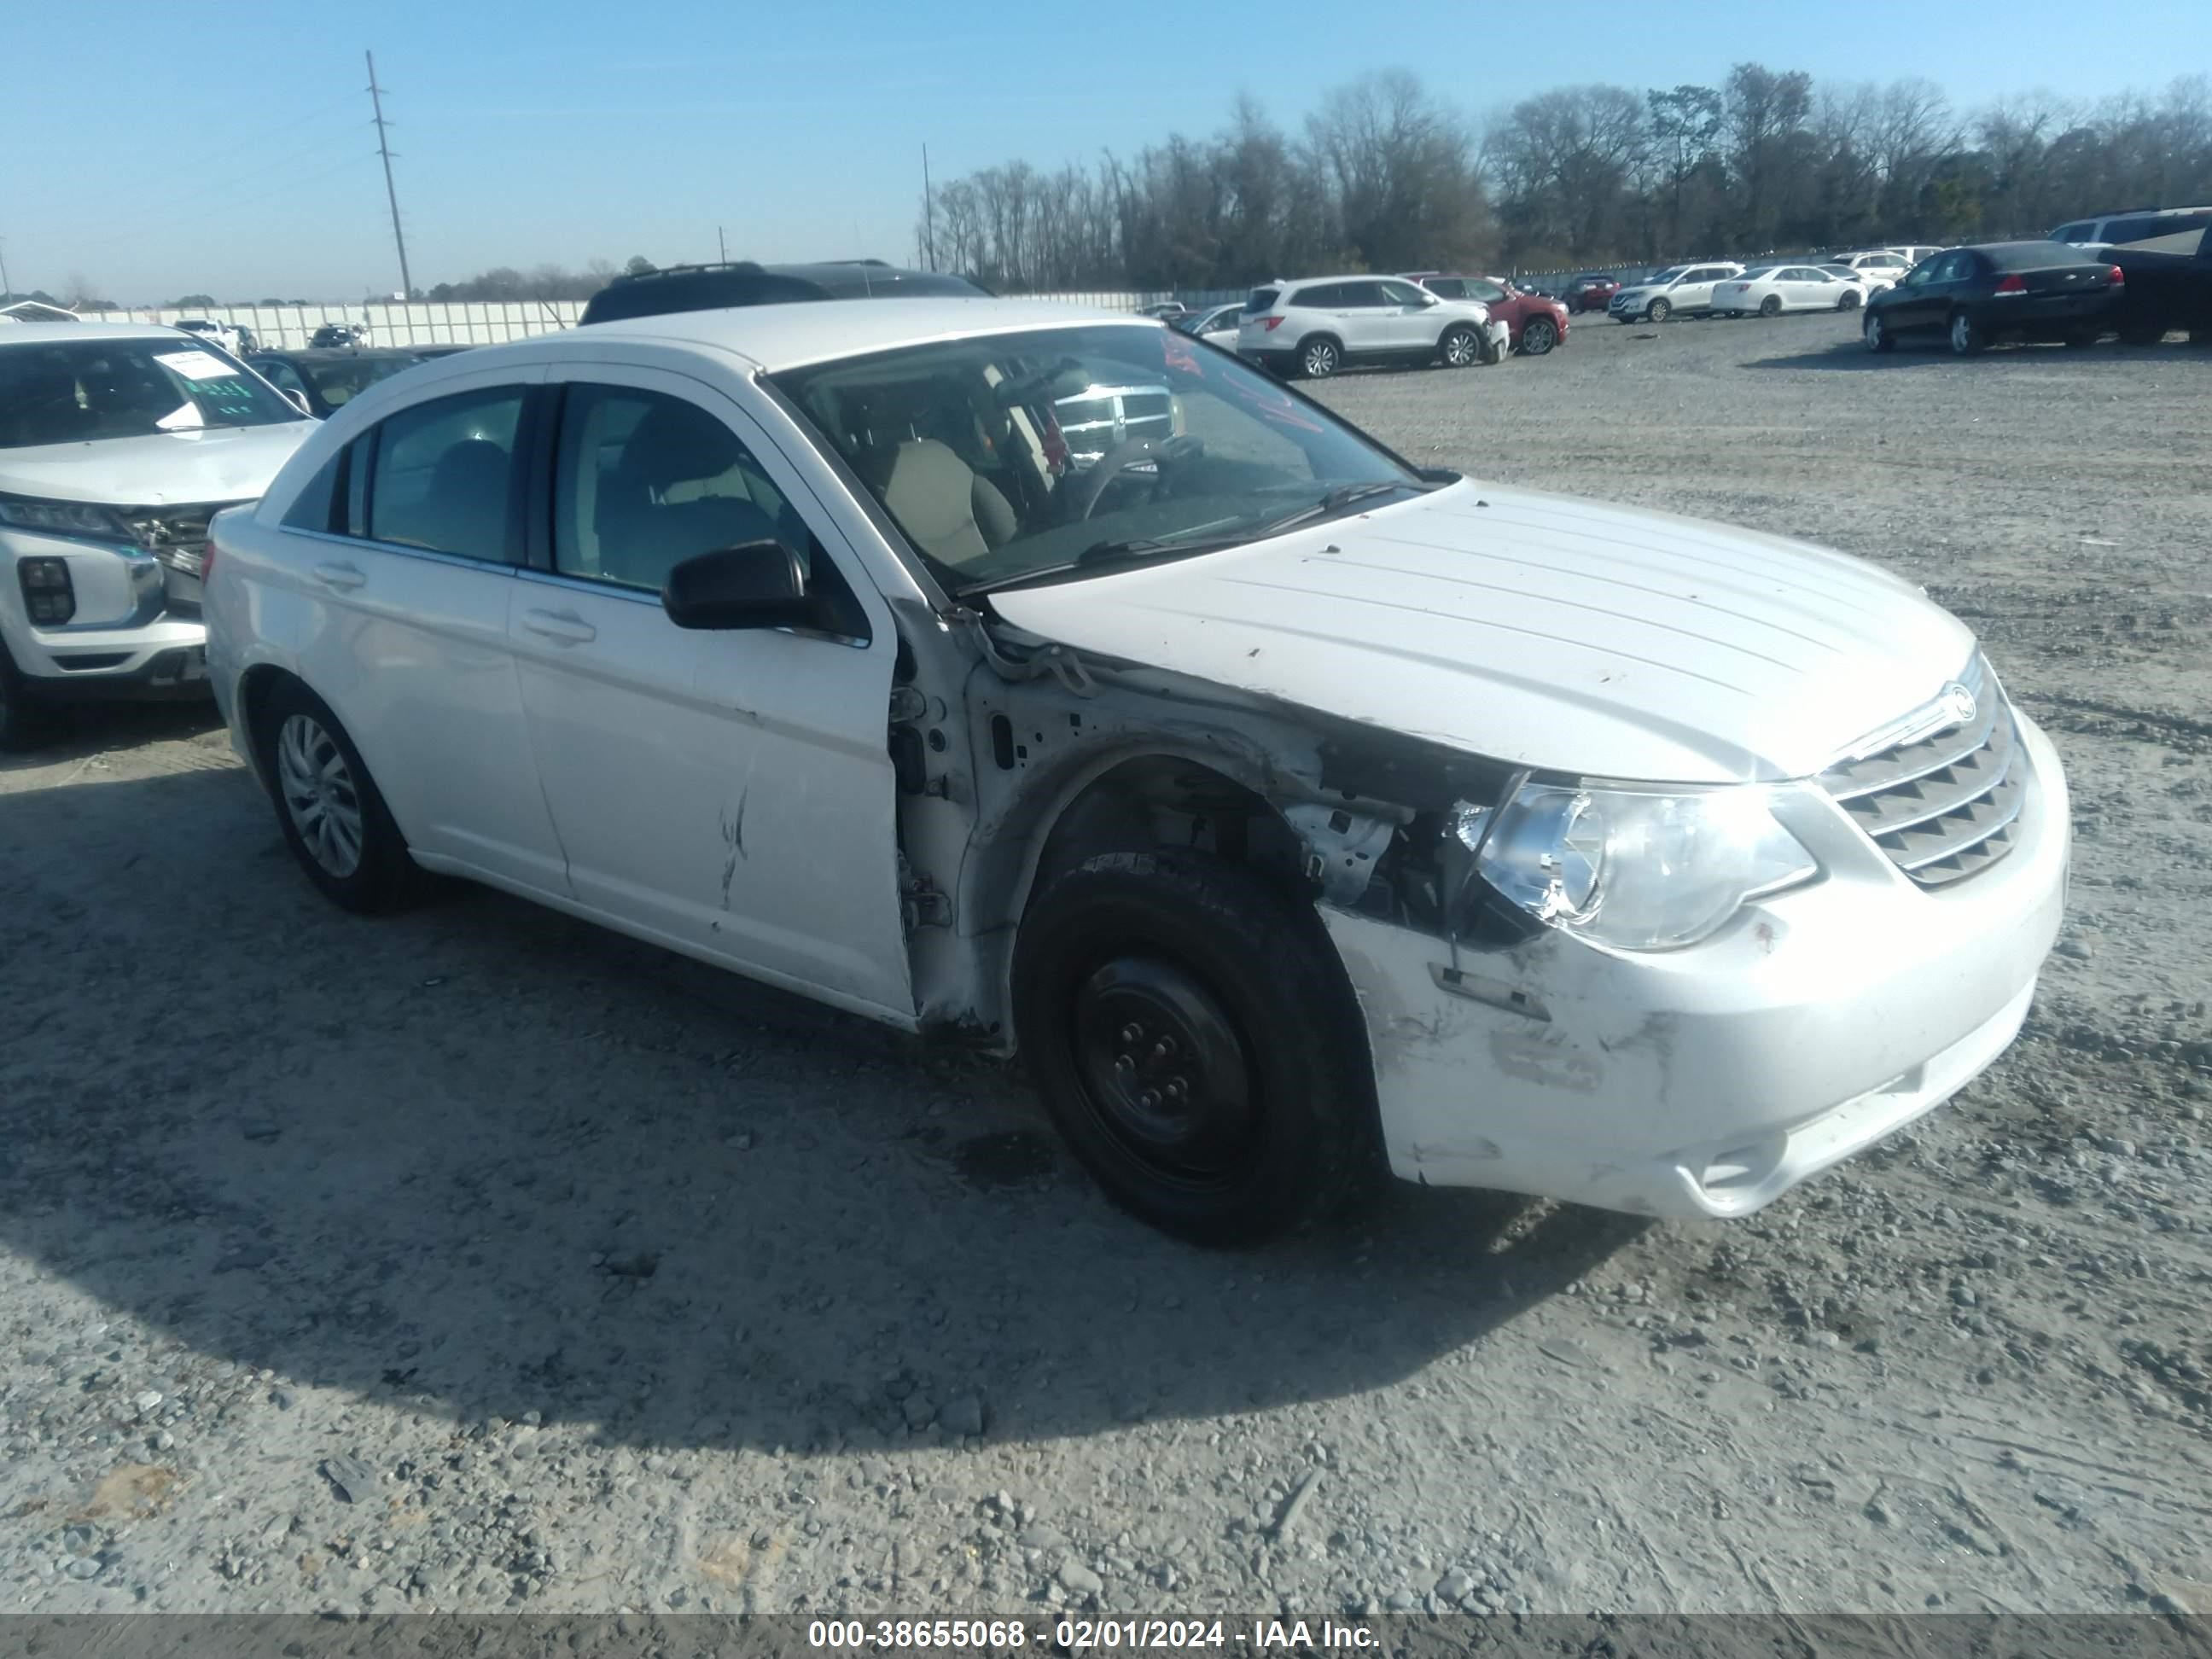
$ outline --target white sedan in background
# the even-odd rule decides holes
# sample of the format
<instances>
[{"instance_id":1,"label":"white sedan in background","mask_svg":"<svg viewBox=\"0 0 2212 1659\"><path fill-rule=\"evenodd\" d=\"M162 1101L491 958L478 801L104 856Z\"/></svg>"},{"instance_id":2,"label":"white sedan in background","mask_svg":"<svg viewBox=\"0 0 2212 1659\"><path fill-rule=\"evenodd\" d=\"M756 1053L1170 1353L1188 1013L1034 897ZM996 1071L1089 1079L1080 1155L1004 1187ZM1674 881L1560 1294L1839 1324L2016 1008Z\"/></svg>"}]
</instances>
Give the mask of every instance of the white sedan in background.
<instances>
[{"instance_id":1,"label":"white sedan in background","mask_svg":"<svg viewBox=\"0 0 2212 1659\"><path fill-rule=\"evenodd\" d=\"M1817 268L1843 281L1856 283L1861 290L1860 304L1875 294L1893 286L1898 278L1894 273L1871 269L1856 269L1844 264L1823 262Z\"/></svg>"},{"instance_id":2,"label":"white sedan in background","mask_svg":"<svg viewBox=\"0 0 2212 1659\"><path fill-rule=\"evenodd\" d=\"M1711 307L1717 315L1738 317L1751 313L1771 317L1790 311L1856 309L1863 303L1867 294L1863 284L1836 276L1814 265L1778 265L1753 268L1716 285Z\"/></svg>"},{"instance_id":3,"label":"white sedan in background","mask_svg":"<svg viewBox=\"0 0 2212 1659\"><path fill-rule=\"evenodd\" d=\"M1214 307L1176 320L1171 325L1231 352L1236 349L1243 302L1240 301Z\"/></svg>"}]
</instances>

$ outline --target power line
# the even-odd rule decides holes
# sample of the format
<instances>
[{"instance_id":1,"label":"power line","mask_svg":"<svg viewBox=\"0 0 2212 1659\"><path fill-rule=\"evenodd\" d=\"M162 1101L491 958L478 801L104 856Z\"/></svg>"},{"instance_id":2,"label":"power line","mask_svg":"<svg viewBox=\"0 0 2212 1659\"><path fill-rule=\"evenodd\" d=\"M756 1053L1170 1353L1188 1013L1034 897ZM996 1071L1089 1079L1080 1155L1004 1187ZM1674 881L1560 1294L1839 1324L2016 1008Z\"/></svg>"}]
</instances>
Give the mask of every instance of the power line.
<instances>
[{"instance_id":1,"label":"power line","mask_svg":"<svg viewBox=\"0 0 2212 1659\"><path fill-rule=\"evenodd\" d=\"M392 158L386 137L386 123L381 114L380 89L377 84L372 52L365 52L368 76L368 92L371 94L378 136L379 153L381 157L402 279L402 300L410 297L413 291L391 166Z\"/></svg>"}]
</instances>

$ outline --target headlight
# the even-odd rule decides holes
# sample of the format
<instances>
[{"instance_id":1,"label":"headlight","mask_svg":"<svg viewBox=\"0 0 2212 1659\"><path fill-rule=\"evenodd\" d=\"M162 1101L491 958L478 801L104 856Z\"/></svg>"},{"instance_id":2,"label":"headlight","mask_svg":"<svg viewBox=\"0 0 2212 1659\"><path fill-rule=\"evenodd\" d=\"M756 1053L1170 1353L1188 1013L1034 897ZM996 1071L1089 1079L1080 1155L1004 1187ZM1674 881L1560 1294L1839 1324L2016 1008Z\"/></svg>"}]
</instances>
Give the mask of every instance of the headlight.
<instances>
[{"instance_id":1,"label":"headlight","mask_svg":"<svg viewBox=\"0 0 2212 1659\"><path fill-rule=\"evenodd\" d=\"M21 528L132 544L137 539L118 514L107 507L93 503L46 500L0 494L0 523Z\"/></svg>"},{"instance_id":2,"label":"headlight","mask_svg":"<svg viewBox=\"0 0 2212 1659\"><path fill-rule=\"evenodd\" d=\"M1476 855L1475 871L1499 894L1537 920L1620 950L1651 951L1683 947L1711 935L1751 898L1803 882L1818 872L1810 853L1773 817L1769 791L1757 785L1675 792L1530 783L1498 809L1463 804L1454 813L1450 832Z\"/></svg>"}]
</instances>

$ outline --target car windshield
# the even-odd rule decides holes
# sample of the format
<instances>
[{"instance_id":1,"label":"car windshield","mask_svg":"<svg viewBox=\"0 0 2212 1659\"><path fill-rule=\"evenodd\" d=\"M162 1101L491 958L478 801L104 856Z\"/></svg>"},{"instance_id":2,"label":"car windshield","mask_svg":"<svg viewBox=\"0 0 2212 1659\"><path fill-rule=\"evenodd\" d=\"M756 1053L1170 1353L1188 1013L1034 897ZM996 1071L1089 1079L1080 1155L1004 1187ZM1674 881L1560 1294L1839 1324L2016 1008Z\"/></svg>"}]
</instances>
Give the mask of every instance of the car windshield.
<instances>
[{"instance_id":1,"label":"car windshield","mask_svg":"<svg viewBox=\"0 0 2212 1659\"><path fill-rule=\"evenodd\" d=\"M786 371L772 380L834 447L954 593L975 592L1031 577L1074 574L1079 563L1103 570L1118 561L1197 552L1253 538L1302 520L1433 487L1360 434L1255 370L1157 326L1099 324L1011 332L923 345Z\"/></svg>"},{"instance_id":2,"label":"car windshield","mask_svg":"<svg viewBox=\"0 0 2212 1659\"><path fill-rule=\"evenodd\" d=\"M0 447L22 447L294 422L304 417L266 385L222 352L186 338L95 338L23 346L0 344Z\"/></svg>"}]
</instances>

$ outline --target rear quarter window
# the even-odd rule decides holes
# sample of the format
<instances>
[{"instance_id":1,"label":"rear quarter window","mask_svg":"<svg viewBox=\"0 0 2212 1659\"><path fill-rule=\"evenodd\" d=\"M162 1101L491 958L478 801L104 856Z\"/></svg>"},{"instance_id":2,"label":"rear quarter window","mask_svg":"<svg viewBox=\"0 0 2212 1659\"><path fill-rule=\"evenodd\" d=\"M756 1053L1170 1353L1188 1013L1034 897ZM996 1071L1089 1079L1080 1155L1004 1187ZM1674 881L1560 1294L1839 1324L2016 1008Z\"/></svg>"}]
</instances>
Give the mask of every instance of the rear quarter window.
<instances>
[{"instance_id":1,"label":"rear quarter window","mask_svg":"<svg viewBox=\"0 0 2212 1659\"><path fill-rule=\"evenodd\" d=\"M1243 305L1244 314L1261 314L1270 310L1275 304L1280 291L1272 288L1261 288L1252 291Z\"/></svg>"}]
</instances>

